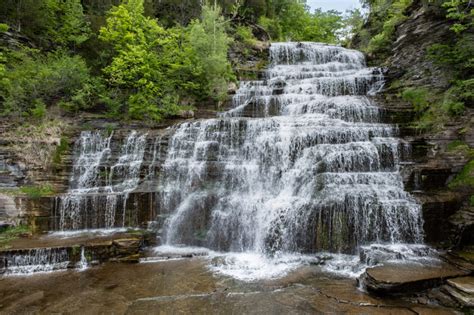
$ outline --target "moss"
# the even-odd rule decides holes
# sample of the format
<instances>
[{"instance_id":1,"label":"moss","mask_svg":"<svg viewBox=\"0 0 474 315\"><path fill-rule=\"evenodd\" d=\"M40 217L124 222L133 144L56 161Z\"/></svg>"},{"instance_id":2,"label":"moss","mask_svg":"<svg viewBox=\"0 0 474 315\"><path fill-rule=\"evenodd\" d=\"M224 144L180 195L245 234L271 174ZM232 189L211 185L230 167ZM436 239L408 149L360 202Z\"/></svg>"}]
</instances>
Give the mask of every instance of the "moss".
<instances>
[{"instance_id":1,"label":"moss","mask_svg":"<svg viewBox=\"0 0 474 315\"><path fill-rule=\"evenodd\" d=\"M430 104L430 102L428 99L428 90L427 90L423 88L409 88L404 90L401 94L402 99L408 102L413 105L414 110L419 113L420 112L422 112L428 108Z\"/></svg>"},{"instance_id":2,"label":"moss","mask_svg":"<svg viewBox=\"0 0 474 315\"><path fill-rule=\"evenodd\" d=\"M81 250L81 246L79 245L73 245L71 248L71 254L72 256L76 256L80 254Z\"/></svg>"},{"instance_id":3,"label":"moss","mask_svg":"<svg viewBox=\"0 0 474 315\"><path fill-rule=\"evenodd\" d=\"M463 141L459 140L455 140L448 144L447 149L448 152L459 152L464 153L470 157L474 157L474 149L469 146L468 144Z\"/></svg>"},{"instance_id":4,"label":"moss","mask_svg":"<svg viewBox=\"0 0 474 315\"><path fill-rule=\"evenodd\" d=\"M115 124L111 123L107 123L105 126L105 131L106 129L107 135L111 136L110 135L113 133L117 126Z\"/></svg>"},{"instance_id":5,"label":"moss","mask_svg":"<svg viewBox=\"0 0 474 315\"><path fill-rule=\"evenodd\" d=\"M3 230L0 230L0 248L8 248L10 247L9 243L14 240L22 236L23 235L32 233L29 227L24 225L20 225L20 226L4 228Z\"/></svg>"},{"instance_id":6,"label":"moss","mask_svg":"<svg viewBox=\"0 0 474 315\"><path fill-rule=\"evenodd\" d=\"M470 206L473 207L474 207L474 195L471 195L469 202Z\"/></svg>"},{"instance_id":7,"label":"moss","mask_svg":"<svg viewBox=\"0 0 474 315\"><path fill-rule=\"evenodd\" d=\"M24 186L20 188L20 191L24 194L26 194L29 198L36 199L54 194L54 191L51 185L40 185L38 186Z\"/></svg>"},{"instance_id":8,"label":"moss","mask_svg":"<svg viewBox=\"0 0 474 315\"><path fill-rule=\"evenodd\" d=\"M147 231L135 229L127 229L126 233L132 235L139 236L141 236L147 233L145 232Z\"/></svg>"},{"instance_id":9,"label":"moss","mask_svg":"<svg viewBox=\"0 0 474 315\"><path fill-rule=\"evenodd\" d=\"M454 180L450 182L448 186L452 189L465 187L468 188L474 188L474 160L470 160L464 167L460 173L458 174Z\"/></svg>"},{"instance_id":10,"label":"moss","mask_svg":"<svg viewBox=\"0 0 474 315\"><path fill-rule=\"evenodd\" d=\"M0 24L0 32L7 32L9 30L9 26L7 24L1 23Z\"/></svg>"},{"instance_id":11,"label":"moss","mask_svg":"<svg viewBox=\"0 0 474 315\"><path fill-rule=\"evenodd\" d=\"M57 169L62 162L62 161L64 154L66 154L69 150L69 142L67 138L65 137L61 137L59 145L57 146L52 158L52 166Z\"/></svg>"}]
</instances>

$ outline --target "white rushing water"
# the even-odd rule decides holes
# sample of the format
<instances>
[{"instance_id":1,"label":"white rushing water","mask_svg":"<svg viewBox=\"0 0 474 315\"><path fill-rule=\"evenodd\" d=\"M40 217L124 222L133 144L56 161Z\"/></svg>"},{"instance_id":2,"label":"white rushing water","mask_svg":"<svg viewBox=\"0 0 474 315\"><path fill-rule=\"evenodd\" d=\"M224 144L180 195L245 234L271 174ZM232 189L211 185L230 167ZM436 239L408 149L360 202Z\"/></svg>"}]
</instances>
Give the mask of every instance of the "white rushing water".
<instances>
[{"instance_id":1,"label":"white rushing water","mask_svg":"<svg viewBox=\"0 0 474 315\"><path fill-rule=\"evenodd\" d=\"M40 272L49 272L68 269L69 261L69 256L66 248L40 248L36 249L29 249L18 251L13 254L8 253L1 255L4 265L3 267L6 275L28 275Z\"/></svg>"},{"instance_id":2,"label":"white rushing water","mask_svg":"<svg viewBox=\"0 0 474 315\"><path fill-rule=\"evenodd\" d=\"M137 186L140 180L140 170L143 160L146 147L146 134L135 131L131 131L120 147L117 159L112 161L112 149L111 145L113 134L108 135L102 131L86 131L81 133L80 139L76 144L72 175L70 181L70 188L67 194L60 197L58 201L58 225L55 229L60 231L104 228L108 229L127 226L127 202L129 195Z\"/></svg>"},{"instance_id":3,"label":"white rushing water","mask_svg":"<svg viewBox=\"0 0 474 315\"><path fill-rule=\"evenodd\" d=\"M203 246L226 254L223 263L212 264L212 269L238 278L245 273L254 278L284 274L318 253L337 253L325 264L327 270L349 275L358 275L361 264L357 257L343 254L358 254L361 246L373 244L420 244L423 239L420 206L404 189L398 163L406 156L407 145L397 137L397 127L380 122L381 111L368 95L378 92L383 86L383 77L379 69L366 67L363 54L357 51L315 43L273 43L270 49L271 64L264 80L243 82L234 97L233 108L218 118L182 123L171 139L161 175L159 191L160 213L171 213L165 227L166 245Z\"/></svg>"}]
</instances>

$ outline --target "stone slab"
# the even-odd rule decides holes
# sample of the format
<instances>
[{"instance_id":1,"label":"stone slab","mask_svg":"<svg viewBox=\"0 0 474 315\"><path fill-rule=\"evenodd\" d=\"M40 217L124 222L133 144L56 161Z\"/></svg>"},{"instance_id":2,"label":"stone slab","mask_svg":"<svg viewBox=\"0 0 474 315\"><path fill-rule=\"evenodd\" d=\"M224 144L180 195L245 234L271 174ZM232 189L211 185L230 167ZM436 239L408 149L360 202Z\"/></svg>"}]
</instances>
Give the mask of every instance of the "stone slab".
<instances>
[{"instance_id":1,"label":"stone slab","mask_svg":"<svg viewBox=\"0 0 474 315\"><path fill-rule=\"evenodd\" d=\"M462 277L451 279L447 281L449 285L467 294L470 294L474 296L474 278L473 276L470 276L466 277Z\"/></svg>"},{"instance_id":2,"label":"stone slab","mask_svg":"<svg viewBox=\"0 0 474 315\"><path fill-rule=\"evenodd\" d=\"M470 272L458 268L446 263L440 262L432 265L412 264L386 264L367 269L361 280L368 290L377 293L387 294L398 293L406 293L419 291L431 287L439 285L446 279L465 276Z\"/></svg>"},{"instance_id":3,"label":"stone slab","mask_svg":"<svg viewBox=\"0 0 474 315\"><path fill-rule=\"evenodd\" d=\"M447 292L451 296L464 307L474 307L474 295L464 293L463 291L459 290L454 287L450 286L447 286L444 288Z\"/></svg>"}]
</instances>

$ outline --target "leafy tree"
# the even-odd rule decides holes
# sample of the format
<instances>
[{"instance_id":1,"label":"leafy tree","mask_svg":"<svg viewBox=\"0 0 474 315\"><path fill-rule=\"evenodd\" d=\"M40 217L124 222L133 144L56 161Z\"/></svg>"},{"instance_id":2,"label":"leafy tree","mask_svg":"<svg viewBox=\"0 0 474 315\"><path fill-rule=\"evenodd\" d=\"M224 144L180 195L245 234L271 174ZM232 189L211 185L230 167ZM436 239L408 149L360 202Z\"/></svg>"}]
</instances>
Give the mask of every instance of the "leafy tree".
<instances>
[{"instance_id":1,"label":"leafy tree","mask_svg":"<svg viewBox=\"0 0 474 315\"><path fill-rule=\"evenodd\" d=\"M86 41L91 36L89 25L84 14L82 5L80 0L69 0L65 1L53 0L2 0L2 13L0 13L0 17L10 25L12 29L25 34L29 37L43 46L50 46L51 43L57 46L70 46L74 47Z\"/></svg>"},{"instance_id":2,"label":"leafy tree","mask_svg":"<svg viewBox=\"0 0 474 315\"><path fill-rule=\"evenodd\" d=\"M165 115L173 114L177 111L176 100L167 93L169 85L165 78L163 69L166 65L159 55L163 48L171 39L167 31L154 20L144 15L144 0L125 0L121 5L112 8L108 14L106 26L100 30L100 39L112 46L112 62L103 70L110 86L125 90L129 96L127 100L127 112L131 118L138 119L149 117L155 120L160 120Z\"/></svg>"},{"instance_id":3,"label":"leafy tree","mask_svg":"<svg viewBox=\"0 0 474 315\"><path fill-rule=\"evenodd\" d=\"M474 26L474 8L472 4L472 1L468 0L450 0L445 2L442 6L447 9L447 18L455 21L455 24L451 28L454 32L458 34L466 30L470 27Z\"/></svg>"},{"instance_id":4,"label":"leafy tree","mask_svg":"<svg viewBox=\"0 0 474 315\"><path fill-rule=\"evenodd\" d=\"M191 23L189 37L190 43L196 55L198 61L202 66L207 85L206 88L208 95L213 96L218 100L222 100L226 97L228 82L233 79L232 69L227 57L229 45L232 41L226 32L226 25L228 22L222 17L220 6L205 4L202 9L202 15L200 20L195 20Z\"/></svg>"},{"instance_id":5,"label":"leafy tree","mask_svg":"<svg viewBox=\"0 0 474 315\"><path fill-rule=\"evenodd\" d=\"M324 12L320 9L315 11L314 13L310 13L305 1L295 0L278 0L272 3L271 17L265 16L260 18L259 22L268 32L273 40L278 40L283 41L287 40L300 41L314 41L330 43L336 43L339 39L339 34L344 26L342 17L340 13L336 11L330 11Z\"/></svg>"},{"instance_id":6,"label":"leafy tree","mask_svg":"<svg viewBox=\"0 0 474 315\"><path fill-rule=\"evenodd\" d=\"M51 106L66 101L70 101L83 87L90 79L89 71L84 60L79 56L70 56L63 52L50 53L43 56L38 54L38 50L32 50L25 49L15 52L9 52L7 57L8 61L7 66L3 69L4 75L0 84L0 100L2 100L2 106L0 109L0 115L15 115L19 117L32 115L38 117L44 115L47 106Z\"/></svg>"}]
</instances>

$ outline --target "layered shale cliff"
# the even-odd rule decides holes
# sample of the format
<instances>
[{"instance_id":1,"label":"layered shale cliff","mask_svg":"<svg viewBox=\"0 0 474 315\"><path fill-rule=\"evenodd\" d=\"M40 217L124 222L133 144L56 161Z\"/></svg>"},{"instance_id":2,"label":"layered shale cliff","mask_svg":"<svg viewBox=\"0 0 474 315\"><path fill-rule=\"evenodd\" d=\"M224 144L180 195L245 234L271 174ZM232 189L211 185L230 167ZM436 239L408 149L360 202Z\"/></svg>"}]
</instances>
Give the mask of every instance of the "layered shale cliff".
<instances>
[{"instance_id":1,"label":"layered shale cliff","mask_svg":"<svg viewBox=\"0 0 474 315\"><path fill-rule=\"evenodd\" d=\"M473 159L474 135L474 111L472 105L467 103L463 114L451 116L441 111L430 118L431 125L427 128L422 125L428 120L415 111L413 104L403 97L404 91L424 91L425 97L435 99L447 91L452 84L453 74L450 70L440 66L428 55L432 45L453 43L455 34L450 29L453 22L446 19L446 11L437 5L415 0L405 13L407 18L396 27L395 36L388 53L384 55L369 54L372 63L383 66L387 82L383 91L377 98L380 104L387 109L392 119L399 123L405 139L412 143L414 165L407 165L405 169L405 182L407 189L412 190L423 205L424 226L427 242L437 246L448 247L462 247L474 244L474 205L472 201L473 189L469 184L474 175L468 164ZM359 35L352 44L361 49L361 39ZM370 17L365 29L371 31Z\"/></svg>"}]
</instances>

